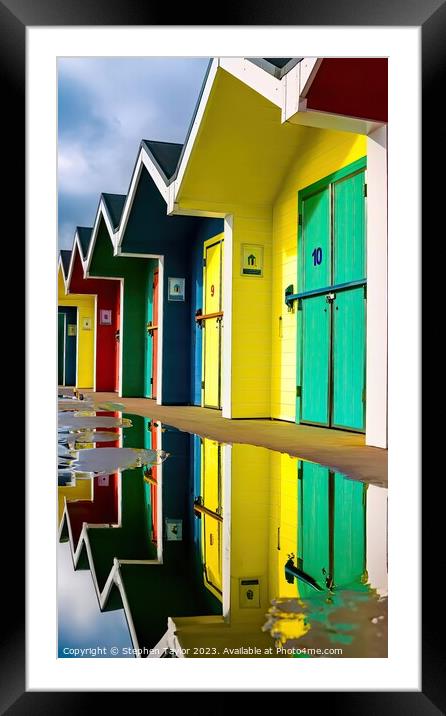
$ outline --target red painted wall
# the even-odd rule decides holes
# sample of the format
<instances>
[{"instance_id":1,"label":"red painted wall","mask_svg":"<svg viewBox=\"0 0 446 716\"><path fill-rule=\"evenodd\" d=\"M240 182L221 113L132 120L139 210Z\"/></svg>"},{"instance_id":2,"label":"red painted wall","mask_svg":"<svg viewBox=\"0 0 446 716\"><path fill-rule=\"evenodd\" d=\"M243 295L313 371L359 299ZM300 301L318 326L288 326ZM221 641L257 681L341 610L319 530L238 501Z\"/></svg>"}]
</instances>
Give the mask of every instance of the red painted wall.
<instances>
[{"instance_id":1,"label":"red painted wall","mask_svg":"<svg viewBox=\"0 0 446 716\"><path fill-rule=\"evenodd\" d=\"M158 533L157 529L158 525L158 486L152 485L150 486L151 496L153 541L156 542L158 538ZM154 427L152 422L151 431L151 449L158 449L158 438L157 427ZM155 480L159 480L159 473L157 468L155 465L151 467L152 472L152 476Z\"/></svg>"},{"instance_id":2,"label":"red painted wall","mask_svg":"<svg viewBox=\"0 0 446 716\"><path fill-rule=\"evenodd\" d=\"M88 294L97 294L96 335L96 391L116 391L118 386L118 372L119 360L118 345L115 338L115 334L119 327L120 282L116 280L84 278L81 260L78 249L76 244L73 271L69 289L71 293ZM104 309L112 309L112 325L100 325L100 312Z\"/></svg>"},{"instance_id":3,"label":"red painted wall","mask_svg":"<svg viewBox=\"0 0 446 716\"><path fill-rule=\"evenodd\" d=\"M387 122L388 110L388 71L386 58L328 58L323 60L307 95L307 109L319 110L330 113Z\"/></svg>"},{"instance_id":4,"label":"red painted wall","mask_svg":"<svg viewBox=\"0 0 446 716\"><path fill-rule=\"evenodd\" d=\"M67 510L69 515L74 545L76 549L82 529L83 523L86 522L92 524L116 524L118 520L118 485L119 473L114 473L109 476L109 486L103 486L99 485L100 477L94 477L94 484L93 501L87 500L80 500L67 502Z\"/></svg>"}]
</instances>

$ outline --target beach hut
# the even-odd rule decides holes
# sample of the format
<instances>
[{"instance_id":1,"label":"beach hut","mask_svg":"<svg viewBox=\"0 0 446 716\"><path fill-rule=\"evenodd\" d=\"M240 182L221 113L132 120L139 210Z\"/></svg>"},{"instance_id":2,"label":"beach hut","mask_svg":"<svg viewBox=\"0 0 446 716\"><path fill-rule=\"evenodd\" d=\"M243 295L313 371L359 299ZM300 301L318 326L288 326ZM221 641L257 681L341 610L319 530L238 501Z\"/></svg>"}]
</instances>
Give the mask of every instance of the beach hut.
<instances>
[{"instance_id":1,"label":"beach hut","mask_svg":"<svg viewBox=\"0 0 446 716\"><path fill-rule=\"evenodd\" d=\"M89 295L75 294L67 294L67 279L71 256L71 251L61 250L59 254L58 271L58 384L62 386L69 386L81 389L93 389L95 378L94 364L95 342L95 298Z\"/></svg>"},{"instance_id":2,"label":"beach hut","mask_svg":"<svg viewBox=\"0 0 446 716\"><path fill-rule=\"evenodd\" d=\"M99 392L117 392L119 388L119 348L118 335L120 323L120 287L119 282L113 280L86 278L84 274L84 267L91 238L92 229L85 227L77 227L75 234L67 275L67 295L84 295L92 297L95 303L95 378L94 389Z\"/></svg>"},{"instance_id":3,"label":"beach hut","mask_svg":"<svg viewBox=\"0 0 446 716\"><path fill-rule=\"evenodd\" d=\"M192 404L220 408L219 380L211 378L205 383L202 377L202 365L215 363L216 374L220 371L219 350L221 339L221 276L223 225L222 219L183 216L171 217L167 215L167 199L170 185L183 151L182 144L143 140L140 146L115 242L117 256L147 258L152 261L146 284L147 310L146 316L145 377L144 396L157 398L157 402L164 404ZM213 289L203 290L203 265L207 261L208 282Z\"/></svg>"},{"instance_id":4,"label":"beach hut","mask_svg":"<svg viewBox=\"0 0 446 716\"><path fill-rule=\"evenodd\" d=\"M204 291L214 322L221 322L221 350L208 346L213 359L202 363L202 381L206 387L218 364L223 368L217 376L224 418L272 418L313 425L365 432L367 445L387 446L386 307L387 240L387 60L306 58L273 59L215 58L211 61L184 148L168 189L168 214L219 217L224 221L224 250L212 246L203 266ZM214 277L220 267L222 292Z\"/></svg>"}]
</instances>

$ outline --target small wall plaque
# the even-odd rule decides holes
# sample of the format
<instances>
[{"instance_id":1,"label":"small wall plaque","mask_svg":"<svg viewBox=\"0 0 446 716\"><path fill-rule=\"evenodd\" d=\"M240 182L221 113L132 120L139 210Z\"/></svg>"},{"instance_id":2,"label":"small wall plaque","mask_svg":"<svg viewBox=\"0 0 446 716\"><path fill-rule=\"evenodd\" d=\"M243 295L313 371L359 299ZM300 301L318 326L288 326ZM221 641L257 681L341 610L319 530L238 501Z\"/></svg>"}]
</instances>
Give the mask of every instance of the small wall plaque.
<instances>
[{"instance_id":1,"label":"small wall plaque","mask_svg":"<svg viewBox=\"0 0 446 716\"><path fill-rule=\"evenodd\" d=\"M100 324L103 325L111 325L112 323L112 311L109 309L101 309L100 312Z\"/></svg>"},{"instance_id":2,"label":"small wall plaque","mask_svg":"<svg viewBox=\"0 0 446 716\"><path fill-rule=\"evenodd\" d=\"M174 278L168 277L168 301L185 301L185 278Z\"/></svg>"},{"instance_id":3,"label":"small wall plaque","mask_svg":"<svg viewBox=\"0 0 446 716\"><path fill-rule=\"evenodd\" d=\"M182 519L173 519L167 518L165 522L166 522L166 537L167 541L182 541Z\"/></svg>"},{"instance_id":4,"label":"small wall plaque","mask_svg":"<svg viewBox=\"0 0 446 716\"><path fill-rule=\"evenodd\" d=\"M92 319L89 317L85 317L87 318L83 318L82 325L82 329L85 330L91 330L92 328Z\"/></svg>"},{"instance_id":5,"label":"small wall plaque","mask_svg":"<svg viewBox=\"0 0 446 716\"><path fill-rule=\"evenodd\" d=\"M260 245L246 244L242 244L241 251L241 274L244 276L250 276L263 277L263 261L264 247Z\"/></svg>"}]
</instances>

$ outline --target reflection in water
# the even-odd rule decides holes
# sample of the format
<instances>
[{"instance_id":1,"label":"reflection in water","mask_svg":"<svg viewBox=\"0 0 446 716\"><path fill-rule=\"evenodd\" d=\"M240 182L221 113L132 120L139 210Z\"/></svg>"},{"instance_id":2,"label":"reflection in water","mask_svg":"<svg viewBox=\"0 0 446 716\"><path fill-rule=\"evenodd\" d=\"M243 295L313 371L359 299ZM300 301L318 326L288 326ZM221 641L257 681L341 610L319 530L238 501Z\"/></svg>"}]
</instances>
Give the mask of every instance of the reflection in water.
<instances>
[{"instance_id":1,"label":"reflection in water","mask_svg":"<svg viewBox=\"0 0 446 716\"><path fill-rule=\"evenodd\" d=\"M124 427L131 427L132 423L130 419L99 415L82 415L71 412L60 412L58 418L58 428L67 428L71 430L89 430L97 428Z\"/></svg>"},{"instance_id":2,"label":"reflection in water","mask_svg":"<svg viewBox=\"0 0 446 716\"><path fill-rule=\"evenodd\" d=\"M79 451L78 465L86 465L88 454L110 458L119 448L153 457L170 454L168 460L124 467L120 459L110 461L110 474L97 474L91 480L77 480L74 486L59 487L59 495L63 492L60 539L69 543L75 569L89 569L101 611L124 609L136 656L241 657L283 657L308 655L307 649L321 649L315 656L387 656L387 490L349 479L327 468L266 449L245 445L225 445L180 431L136 415L115 417L107 430L117 430L118 441L114 449L93 440L98 447ZM60 457L68 460L72 454L69 447ZM82 482L90 487L81 496ZM343 653L323 652L335 648ZM132 428L120 429L131 421ZM97 434L88 426L89 436ZM100 416L82 416L98 420Z\"/></svg>"},{"instance_id":3,"label":"reflection in water","mask_svg":"<svg viewBox=\"0 0 446 716\"><path fill-rule=\"evenodd\" d=\"M107 474L115 471L119 469L124 470L133 469L147 465L161 464L168 456L168 453L151 449L102 447L100 450L93 448L85 448L80 451L76 452L76 457L72 462L72 466L75 472L90 472L99 475Z\"/></svg>"}]
</instances>

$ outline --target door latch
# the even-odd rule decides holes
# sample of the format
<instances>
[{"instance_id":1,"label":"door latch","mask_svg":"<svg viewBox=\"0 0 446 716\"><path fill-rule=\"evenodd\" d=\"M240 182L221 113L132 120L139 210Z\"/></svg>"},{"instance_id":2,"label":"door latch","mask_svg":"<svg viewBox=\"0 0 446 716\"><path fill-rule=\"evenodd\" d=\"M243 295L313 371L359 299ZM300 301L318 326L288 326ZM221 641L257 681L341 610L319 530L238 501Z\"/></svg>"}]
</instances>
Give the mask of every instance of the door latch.
<instances>
[{"instance_id":1,"label":"door latch","mask_svg":"<svg viewBox=\"0 0 446 716\"><path fill-rule=\"evenodd\" d=\"M328 293L326 297L326 302L332 304L336 297L336 294L334 293Z\"/></svg>"}]
</instances>

